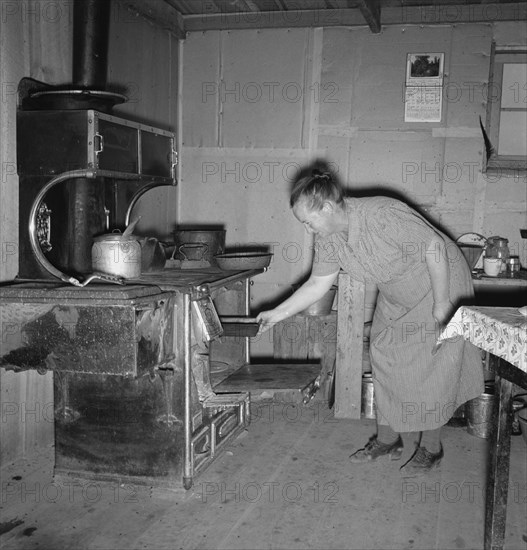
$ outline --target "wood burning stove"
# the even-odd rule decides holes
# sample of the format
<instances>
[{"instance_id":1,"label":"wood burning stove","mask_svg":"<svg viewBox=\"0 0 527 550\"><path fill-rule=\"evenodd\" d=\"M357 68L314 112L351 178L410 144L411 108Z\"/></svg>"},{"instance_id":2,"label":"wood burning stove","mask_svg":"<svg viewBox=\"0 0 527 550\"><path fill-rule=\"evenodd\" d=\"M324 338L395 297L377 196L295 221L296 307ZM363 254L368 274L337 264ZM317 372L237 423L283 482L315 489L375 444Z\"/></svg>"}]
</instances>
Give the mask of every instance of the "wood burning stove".
<instances>
[{"instance_id":1,"label":"wood burning stove","mask_svg":"<svg viewBox=\"0 0 527 550\"><path fill-rule=\"evenodd\" d=\"M19 85L18 156L20 219L20 268L17 280L0 285L0 309L2 313L2 344L0 366L15 371L30 369L54 371L55 474L100 479L116 479L169 487L191 487L195 475L214 460L220 450L246 427L249 419L249 392L220 390L211 380L210 364L212 341L218 357L227 361L231 373L249 362L249 341L247 337L218 341L224 332L217 314L249 317L249 281L263 269L227 273L215 266L197 270L168 269L146 273L121 285L91 279L91 247L94 236L125 225L136 200L154 186L175 184L174 133L111 115L111 107L124 99L122 95L104 90L107 35L108 0L77 0L75 6L74 53L74 86L60 89L25 78ZM307 373L312 383L316 372Z\"/></svg>"},{"instance_id":2,"label":"wood burning stove","mask_svg":"<svg viewBox=\"0 0 527 550\"><path fill-rule=\"evenodd\" d=\"M15 370L54 371L56 474L100 478L116 477L154 485L190 487L195 473L213 460L221 447L247 424L249 396L245 392L217 395L213 392L208 374L208 341L221 335L221 324L204 331L196 313L200 312L213 324L213 296L223 292L246 293L249 278L259 271L229 274L217 269L198 272L169 270L147 274L120 286L108 280L92 282L91 249L94 236L125 226L136 200L152 187L175 184L175 134L111 114L112 106L127 99L121 94L105 90L107 35L110 3L106 0L79 0L74 3L74 85L59 88L27 78L20 81L17 142L20 218L20 262L17 280L0 285L3 332L0 366ZM242 345L232 356L232 365L244 364L247 354ZM235 313L248 314L244 306L235 307ZM239 305L249 303L245 298L233 300Z\"/></svg>"},{"instance_id":3,"label":"wood burning stove","mask_svg":"<svg viewBox=\"0 0 527 550\"><path fill-rule=\"evenodd\" d=\"M214 299L228 303L240 314L246 313L248 280L260 271L232 273L211 269L196 272L165 269L161 272L144 274L139 281L122 286L99 283L79 287L51 281L17 281L0 285L0 306L3 322L2 346L0 366L14 371L34 369L42 373L51 369L54 374L55 446L55 474L101 480L110 479L170 488L191 487L196 474L212 462L224 446L244 429L249 419L249 393L243 391L216 394L211 384L209 368L209 342L222 334L221 324L214 327ZM229 344L230 369L237 369L246 362L247 352L244 339ZM202 323L201 318L208 318L208 327Z\"/></svg>"}]
</instances>

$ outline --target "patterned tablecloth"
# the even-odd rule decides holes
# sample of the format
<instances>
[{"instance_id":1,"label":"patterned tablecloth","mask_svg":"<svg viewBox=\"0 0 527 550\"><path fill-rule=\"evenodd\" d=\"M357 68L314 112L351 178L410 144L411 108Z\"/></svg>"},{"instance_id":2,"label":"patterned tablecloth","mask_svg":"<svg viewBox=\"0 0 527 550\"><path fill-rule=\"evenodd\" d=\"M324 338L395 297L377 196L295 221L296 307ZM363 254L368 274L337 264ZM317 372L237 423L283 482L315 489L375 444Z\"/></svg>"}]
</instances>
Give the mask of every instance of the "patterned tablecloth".
<instances>
[{"instance_id":1,"label":"patterned tablecloth","mask_svg":"<svg viewBox=\"0 0 527 550\"><path fill-rule=\"evenodd\" d=\"M449 323L443 330L439 337L439 342L460 336L482 349L504 359L521 370L527 373L527 317L521 314L517 308L462 306L456 312Z\"/></svg>"}]
</instances>

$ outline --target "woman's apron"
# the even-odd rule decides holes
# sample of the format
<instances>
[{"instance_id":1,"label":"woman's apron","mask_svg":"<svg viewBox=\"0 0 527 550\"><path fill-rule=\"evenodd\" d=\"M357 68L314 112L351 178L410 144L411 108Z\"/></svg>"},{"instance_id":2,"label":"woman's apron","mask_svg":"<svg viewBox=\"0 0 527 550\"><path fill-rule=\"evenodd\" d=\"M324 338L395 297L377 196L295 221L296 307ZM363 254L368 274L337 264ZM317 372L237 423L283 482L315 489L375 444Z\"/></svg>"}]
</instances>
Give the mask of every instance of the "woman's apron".
<instances>
[{"instance_id":1,"label":"woman's apron","mask_svg":"<svg viewBox=\"0 0 527 550\"><path fill-rule=\"evenodd\" d=\"M483 373L480 350L462 339L448 340L436 351L436 343L439 333L438 326L432 315L433 299L428 269L425 261L418 262L401 275L379 281L379 274L383 269L376 259L381 250L369 250L365 240L361 240L362 228L367 225L370 213L360 200L348 200L349 218L348 241L338 235L334 237L341 267L357 280L375 283L379 290L370 336L370 354L378 423L391 426L397 433L435 429L445 424L461 404L480 395L484 390ZM455 307L474 297L470 271L465 261L450 261L449 297ZM452 240L434 228L423 218L416 214L428 226L443 237L447 245L453 245Z\"/></svg>"},{"instance_id":2,"label":"woman's apron","mask_svg":"<svg viewBox=\"0 0 527 550\"><path fill-rule=\"evenodd\" d=\"M431 289L427 289L425 283L430 281L424 264L422 273L413 272L400 279L379 285L379 295L373 319L370 340L370 353L378 423L390 425L397 433L435 429L445 424L460 405L482 393L483 389L482 365L479 350L460 338L436 349L439 328L432 315L433 297ZM450 275L450 297L455 304L456 296L467 296L463 282L463 274L452 268Z\"/></svg>"}]
</instances>

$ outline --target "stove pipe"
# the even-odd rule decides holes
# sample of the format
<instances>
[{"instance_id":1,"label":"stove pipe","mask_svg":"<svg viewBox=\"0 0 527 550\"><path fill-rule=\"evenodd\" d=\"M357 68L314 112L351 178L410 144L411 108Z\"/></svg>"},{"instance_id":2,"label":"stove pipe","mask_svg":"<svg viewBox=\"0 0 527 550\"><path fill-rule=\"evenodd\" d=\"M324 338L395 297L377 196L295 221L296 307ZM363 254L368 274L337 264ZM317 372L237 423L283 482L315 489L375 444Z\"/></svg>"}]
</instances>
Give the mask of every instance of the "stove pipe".
<instances>
[{"instance_id":1,"label":"stove pipe","mask_svg":"<svg viewBox=\"0 0 527 550\"><path fill-rule=\"evenodd\" d=\"M107 66L110 11L110 0L74 0L73 43L73 88L104 91L107 79ZM62 244L60 263L76 273L91 273L91 254L92 236L105 232L105 210L103 188L100 183L85 179L75 179L65 188L66 211L70 213L65 222L65 240Z\"/></svg>"},{"instance_id":2,"label":"stove pipe","mask_svg":"<svg viewBox=\"0 0 527 550\"><path fill-rule=\"evenodd\" d=\"M88 89L105 90L107 78L107 60L110 12L110 0L74 0L73 39L73 87Z\"/></svg>"}]
</instances>

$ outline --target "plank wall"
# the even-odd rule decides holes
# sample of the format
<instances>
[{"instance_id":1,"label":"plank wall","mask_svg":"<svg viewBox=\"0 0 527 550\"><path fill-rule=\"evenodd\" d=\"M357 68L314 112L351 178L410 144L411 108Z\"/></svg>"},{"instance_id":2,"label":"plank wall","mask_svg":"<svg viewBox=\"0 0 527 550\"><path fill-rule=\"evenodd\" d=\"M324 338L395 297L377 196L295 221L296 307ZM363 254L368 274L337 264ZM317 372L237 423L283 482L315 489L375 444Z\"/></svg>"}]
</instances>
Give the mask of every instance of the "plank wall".
<instances>
[{"instance_id":1,"label":"plank wall","mask_svg":"<svg viewBox=\"0 0 527 550\"><path fill-rule=\"evenodd\" d=\"M227 246L237 247L254 243L267 244L274 256L270 271L253 279L252 304L255 312L290 293L291 287L309 272L311 241L289 211L288 198L291 182L298 169L318 159L324 160L350 189L361 194L390 194L411 203L455 238L463 233L475 231L486 236L500 235L509 239L512 253L520 254L522 265L527 265L526 241L520 238L519 228L527 226L526 178L482 175L483 145L478 117L485 118L491 44L494 39L500 45L527 45L524 22L510 23L421 26L389 26L376 36L366 28L280 29L192 32L183 43L181 189L180 218L184 223L223 223L227 231ZM441 123L412 123L404 121L404 89L407 54L411 52L444 52L445 74ZM252 345L253 354L273 354L270 340L266 335ZM375 291L369 288L367 319L372 314Z\"/></svg>"}]
</instances>

